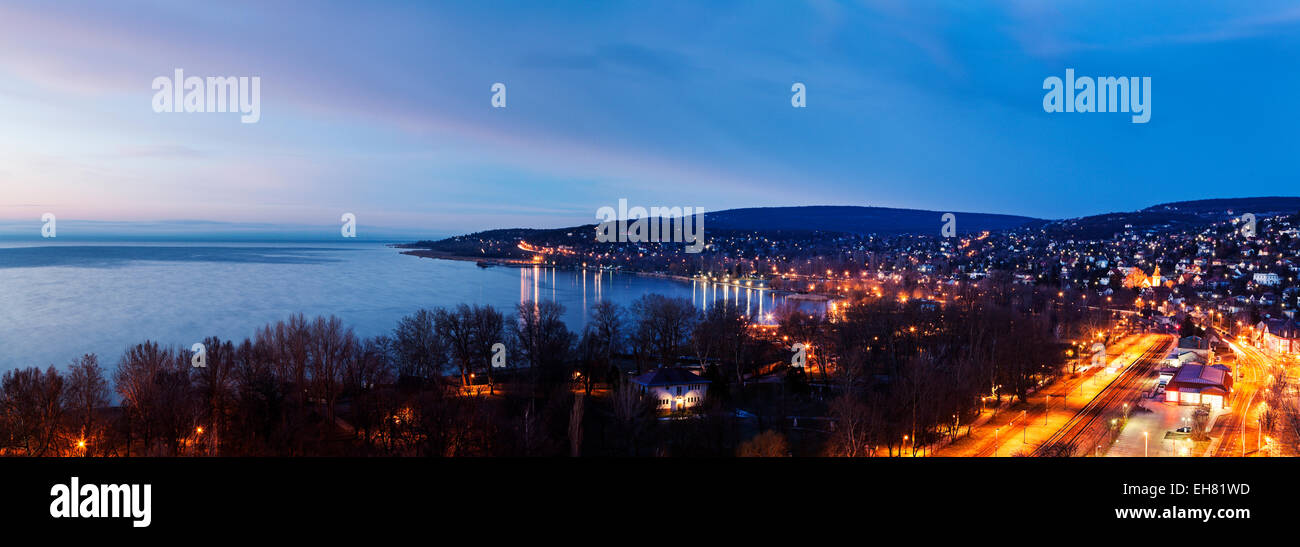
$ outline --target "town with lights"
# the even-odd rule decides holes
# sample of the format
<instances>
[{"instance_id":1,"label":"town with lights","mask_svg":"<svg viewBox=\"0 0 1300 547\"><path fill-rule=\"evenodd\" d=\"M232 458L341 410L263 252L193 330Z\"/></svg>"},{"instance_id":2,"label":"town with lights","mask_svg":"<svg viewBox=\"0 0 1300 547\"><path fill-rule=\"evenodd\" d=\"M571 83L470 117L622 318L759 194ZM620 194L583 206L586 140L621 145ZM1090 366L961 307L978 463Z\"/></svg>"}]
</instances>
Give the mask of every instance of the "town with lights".
<instances>
[{"instance_id":1,"label":"town with lights","mask_svg":"<svg viewBox=\"0 0 1300 547\"><path fill-rule=\"evenodd\" d=\"M703 253L691 254L672 244L598 244L589 242L588 227L554 230L488 232L411 245L410 255L480 260L480 264L675 277L739 312L745 350L691 360L694 337L684 334L674 367L707 380L709 396L678 403L666 392L658 398L660 412L675 417L721 415L729 422L752 422L788 454L872 456L1296 456L1300 417L1294 381L1300 362L1300 333L1295 316L1300 288L1300 198L1251 198L1163 204L1140 211L1058 221L1030 221L1019 227L963 233L956 237L926 234L727 229L710 232Z\"/></svg>"},{"instance_id":2,"label":"town with lights","mask_svg":"<svg viewBox=\"0 0 1300 547\"><path fill-rule=\"evenodd\" d=\"M205 338L202 367L196 352L147 342L129 347L108 376L94 354L86 354L63 371L33 367L6 372L1 391L0 454L30 456L222 456L277 455L423 456L852 456L856 457L1003 456L1243 457L1296 455L1300 434L1300 333L1295 316L1300 288L1300 198L1250 198L1171 203L1134 212L1052 221L840 207L833 232L811 220L804 230L731 227L707 231L702 253L688 253L682 244L595 242L590 226L550 230L504 230L398 245L409 259L473 261L481 269L518 270L520 301L511 311L478 304L420 310L401 319L389 335L361 337L337 318L291 316L241 341ZM580 329L565 323L565 307L538 289L566 271L594 291ZM603 284L648 277L690 289L691 298L649 292L626 304L600 298ZM751 214L760 225L787 226L789 217L816 218L817 208ZM968 219L976 227L944 234L941 218ZM931 219L932 228L887 222L900 217Z\"/></svg>"}]
</instances>

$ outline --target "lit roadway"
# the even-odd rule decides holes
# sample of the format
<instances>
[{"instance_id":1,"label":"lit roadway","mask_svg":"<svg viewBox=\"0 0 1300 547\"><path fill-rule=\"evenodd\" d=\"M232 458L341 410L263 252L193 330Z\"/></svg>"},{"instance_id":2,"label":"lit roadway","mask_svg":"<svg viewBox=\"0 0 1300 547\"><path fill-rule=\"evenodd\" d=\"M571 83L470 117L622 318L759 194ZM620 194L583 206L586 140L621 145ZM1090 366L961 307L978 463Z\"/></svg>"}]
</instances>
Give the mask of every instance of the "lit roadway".
<instances>
[{"instance_id":1,"label":"lit roadway","mask_svg":"<svg viewBox=\"0 0 1300 547\"><path fill-rule=\"evenodd\" d=\"M1220 443L1214 453L1214 457L1229 457L1253 455L1260 445L1257 409L1263 398L1256 395L1270 383L1274 373L1273 361L1259 349L1230 341L1226 335L1221 335L1237 356L1237 366L1233 373L1237 375L1231 400L1232 414L1228 418Z\"/></svg>"},{"instance_id":2,"label":"lit roadway","mask_svg":"<svg viewBox=\"0 0 1300 547\"><path fill-rule=\"evenodd\" d=\"M1048 420L1044 413L1048 411L1048 405L1052 404L1057 415L1061 414L1059 410L1068 406L1062 403L1072 394L1084 394L1083 384L1088 381L1090 386L1097 380L1105 366L1100 366L1081 373L1076 379L1065 375L1057 383L1042 390L1043 404L1033 404L1029 409L1018 412L1012 410L1004 411L1011 417L1008 421L986 424L987 428L995 425L1001 435L996 434L990 439L986 439L973 455L979 457L1005 456L1014 454L1017 450L1017 445L1037 444L1055 434L1056 430L1047 424ZM1133 346L1143 344L1145 340L1132 337L1124 337L1114 345L1106 349L1109 355L1127 355ZM1026 427L1034 429L1034 439L1030 439ZM1023 439L1028 442L1017 443L1016 439Z\"/></svg>"},{"instance_id":3,"label":"lit roadway","mask_svg":"<svg viewBox=\"0 0 1300 547\"><path fill-rule=\"evenodd\" d=\"M1092 401L1121 373L1109 374L1104 372L1104 367L1095 367L1072 378L1066 375L1035 393L1015 409L1004 409L987 422L976 426L964 437L951 445L939 449L939 456L976 457L1010 456L1035 447L1052 437L1069 421L1069 417ZM1108 354L1125 363L1155 342L1155 338L1148 335L1134 335L1124 337L1106 349ZM1046 403L1051 401L1051 415L1045 415Z\"/></svg>"},{"instance_id":4,"label":"lit roadway","mask_svg":"<svg viewBox=\"0 0 1300 547\"><path fill-rule=\"evenodd\" d=\"M1033 456L1044 456L1089 455L1109 428L1108 422L1105 417L1123 411L1123 405L1129 404L1141 397L1144 386L1151 377L1158 363L1162 361L1175 342L1174 336L1165 334L1149 334L1143 336L1142 342L1148 347L1133 363L1128 365L1106 388L1068 421L1065 425L1034 451Z\"/></svg>"}]
</instances>

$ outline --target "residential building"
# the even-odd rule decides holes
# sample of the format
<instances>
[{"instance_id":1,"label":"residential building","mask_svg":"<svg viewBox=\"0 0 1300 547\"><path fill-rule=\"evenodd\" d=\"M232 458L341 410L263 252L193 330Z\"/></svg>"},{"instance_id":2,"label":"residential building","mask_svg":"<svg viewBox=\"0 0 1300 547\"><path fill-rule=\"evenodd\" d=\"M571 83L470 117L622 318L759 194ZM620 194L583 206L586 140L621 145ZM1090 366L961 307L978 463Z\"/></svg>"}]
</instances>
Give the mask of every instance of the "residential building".
<instances>
[{"instance_id":1,"label":"residential building","mask_svg":"<svg viewBox=\"0 0 1300 547\"><path fill-rule=\"evenodd\" d=\"M1263 322L1263 330L1261 341L1263 347L1280 354L1300 354L1300 329L1297 325L1294 317L1273 319Z\"/></svg>"},{"instance_id":2,"label":"residential building","mask_svg":"<svg viewBox=\"0 0 1300 547\"><path fill-rule=\"evenodd\" d=\"M1274 286L1279 285L1281 281L1280 277L1277 273L1273 273L1253 273L1253 282L1259 285Z\"/></svg>"},{"instance_id":3,"label":"residential building","mask_svg":"<svg viewBox=\"0 0 1300 547\"><path fill-rule=\"evenodd\" d=\"M682 368L664 367L644 374L633 379L633 384L639 386L640 393L650 398L655 404L656 410L672 412L688 409L703 404L710 381Z\"/></svg>"}]
</instances>

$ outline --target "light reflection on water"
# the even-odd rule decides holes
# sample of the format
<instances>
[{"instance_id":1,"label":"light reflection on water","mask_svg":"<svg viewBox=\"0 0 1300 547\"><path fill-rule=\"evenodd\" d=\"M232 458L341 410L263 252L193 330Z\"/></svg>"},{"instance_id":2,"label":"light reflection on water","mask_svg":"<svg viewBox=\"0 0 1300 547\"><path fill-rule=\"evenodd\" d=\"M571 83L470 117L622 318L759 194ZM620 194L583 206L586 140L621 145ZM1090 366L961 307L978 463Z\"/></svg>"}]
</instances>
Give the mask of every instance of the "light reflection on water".
<instances>
[{"instance_id":1,"label":"light reflection on water","mask_svg":"<svg viewBox=\"0 0 1300 547\"><path fill-rule=\"evenodd\" d=\"M338 315L362 336L390 333L399 318L421 307L452 306L463 302L492 305L510 314L518 303L532 298L557 301L565 306L564 320L575 331L581 330L594 303L607 299L626 306L649 292L690 299L701 311L719 299L739 302L746 311L761 321L784 300L768 290L609 272L559 270L552 268L478 267L472 262L415 258L372 242L342 244L125 244L18 246L0 248L0 371L19 366L63 365L84 352L98 353L104 366L113 367L126 347L146 340L186 347L210 335L235 340L252 335L255 329L294 313Z\"/></svg>"}]
</instances>

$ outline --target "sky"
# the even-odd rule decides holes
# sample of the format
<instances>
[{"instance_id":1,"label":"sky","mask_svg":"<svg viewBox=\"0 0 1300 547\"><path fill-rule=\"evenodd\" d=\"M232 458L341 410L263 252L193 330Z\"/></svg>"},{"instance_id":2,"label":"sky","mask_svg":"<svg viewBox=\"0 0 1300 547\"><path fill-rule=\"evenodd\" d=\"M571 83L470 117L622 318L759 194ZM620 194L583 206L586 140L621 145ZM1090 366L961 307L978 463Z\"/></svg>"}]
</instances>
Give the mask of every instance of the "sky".
<instances>
[{"instance_id":1,"label":"sky","mask_svg":"<svg viewBox=\"0 0 1300 547\"><path fill-rule=\"evenodd\" d=\"M0 13L0 231L38 234L42 213L55 213L62 227L135 225L146 231L213 226L213 231L295 226L335 234L345 211L357 215L358 232L429 238L500 227L555 227L595 222L595 210L624 198L632 205L702 207L711 211L738 207L847 204L1067 218L1188 199L1297 194L1295 176L1300 7L1284 2L991 1L987 2L833 1L451 2L57 2L3 1ZM1151 120L1139 125L1120 113L1046 113L1043 80L1069 68L1080 75L1151 77ZM155 113L153 80L180 69L188 76L259 76L261 120L243 124L236 113ZM791 107L792 83L805 83L806 108ZM506 108L493 108L491 87L506 84Z\"/></svg>"}]
</instances>

